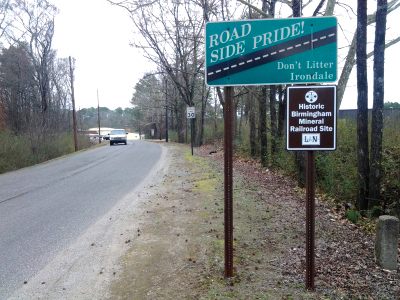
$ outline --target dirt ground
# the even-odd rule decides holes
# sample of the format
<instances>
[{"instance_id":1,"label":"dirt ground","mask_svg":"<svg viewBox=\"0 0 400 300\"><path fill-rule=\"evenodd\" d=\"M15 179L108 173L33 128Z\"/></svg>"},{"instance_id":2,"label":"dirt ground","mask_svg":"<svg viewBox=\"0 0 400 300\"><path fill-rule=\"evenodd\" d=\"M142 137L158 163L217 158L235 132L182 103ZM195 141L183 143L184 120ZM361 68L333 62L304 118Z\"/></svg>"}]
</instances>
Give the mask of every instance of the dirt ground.
<instances>
[{"instance_id":1,"label":"dirt ground","mask_svg":"<svg viewBox=\"0 0 400 300\"><path fill-rule=\"evenodd\" d=\"M315 292L304 289L305 280L305 195L290 178L261 168L253 161L234 160L234 278L224 278L223 187L223 152L211 146L195 149L195 155L191 156L190 147L163 143L167 150L166 159L168 163L161 173L162 178L151 187L148 193L142 194L142 203L136 216L137 228L131 228L125 242L129 247L117 263L118 267L108 288L107 299L400 299L399 269L395 271L382 270L374 262L374 237L363 233L359 228L345 219L343 208L333 207L320 197L316 199L316 265Z\"/></svg>"}]
</instances>

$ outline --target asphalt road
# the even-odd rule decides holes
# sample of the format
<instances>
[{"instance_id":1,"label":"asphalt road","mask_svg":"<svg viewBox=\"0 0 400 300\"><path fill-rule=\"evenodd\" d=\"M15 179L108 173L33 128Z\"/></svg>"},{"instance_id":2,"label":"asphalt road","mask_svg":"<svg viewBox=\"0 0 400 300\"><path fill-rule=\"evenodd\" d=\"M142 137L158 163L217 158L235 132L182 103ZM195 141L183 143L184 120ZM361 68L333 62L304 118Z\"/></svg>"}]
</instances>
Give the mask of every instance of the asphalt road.
<instances>
[{"instance_id":1,"label":"asphalt road","mask_svg":"<svg viewBox=\"0 0 400 300\"><path fill-rule=\"evenodd\" d=\"M0 175L0 299L6 299L15 291L42 269L61 251L71 244L102 216L108 212L117 202L139 185L151 171L160 159L162 152L162 148L156 144L140 141L128 141L128 145L122 145L106 146L82 152L23 170Z\"/></svg>"}]
</instances>

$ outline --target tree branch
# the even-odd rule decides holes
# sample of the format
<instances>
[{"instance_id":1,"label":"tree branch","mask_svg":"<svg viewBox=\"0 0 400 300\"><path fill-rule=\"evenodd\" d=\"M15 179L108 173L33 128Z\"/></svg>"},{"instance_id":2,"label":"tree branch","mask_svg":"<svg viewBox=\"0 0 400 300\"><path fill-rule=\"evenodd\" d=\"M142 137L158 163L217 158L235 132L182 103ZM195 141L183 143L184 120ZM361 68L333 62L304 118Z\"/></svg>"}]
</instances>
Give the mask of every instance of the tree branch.
<instances>
[{"instance_id":1,"label":"tree branch","mask_svg":"<svg viewBox=\"0 0 400 300\"><path fill-rule=\"evenodd\" d=\"M320 0L320 2L316 8L313 14L314 17L317 16L317 15L325 2L325 0Z\"/></svg>"},{"instance_id":2,"label":"tree branch","mask_svg":"<svg viewBox=\"0 0 400 300\"><path fill-rule=\"evenodd\" d=\"M352 68L353 68L355 63L356 45L356 33L355 31L353 38L345 63L344 67L341 74L338 84L337 107L338 111L339 110L344 94L347 83L351 73ZM398 8L400 5L396 3L400 0L394 0L387 4L388 7L387 14L388 14ZM370 25L376 21L376 12L367 16L367 25ZM385 45L385 49L386 48L398 42L398 38ZM367 57L370 57L373 55L373 51L371 55Z\"/></svg>"},{"instance_id":3,"label":"tree branch","mask_svg":"<svg viewBox=\"0 0 400 300\"><path fill-rule=\"evenodd\" d=\"M266 18L270 18L270 15L264 12L253 5L249 3L244 0L236 0L238 1L245 5L249 6L251 8L259 13L264 17Z\"/></svg>"},{"instance_id":4,"label":"tree branch","mask_svg":"<svg viewBox=\"0 0 400 300\"><path fill-rule=\"evenodd\" d=\"M332 16L334 11L334 9L336 2L335 0L328 0L325 12L325 16Z\"/></svg>"},{"instance_id":5,"label":"tree branch","mask_svg":"<svg viewBox=\"0 0 400 300\"><path fill-rule=\"evenodd\" d=\"M130 13L132 14L133 13L139 9L144 8L142 7L150 6L157 2L156 0L152 2L144 4L139 5L139 3L135 1L134 3L131 3L131 1L127 0L116 2L109 0L107 0L110 4L118 6L125 9ZM136 7L132 9L129 7L133 7L136 6Z\"/></svg>"}]
</instances>

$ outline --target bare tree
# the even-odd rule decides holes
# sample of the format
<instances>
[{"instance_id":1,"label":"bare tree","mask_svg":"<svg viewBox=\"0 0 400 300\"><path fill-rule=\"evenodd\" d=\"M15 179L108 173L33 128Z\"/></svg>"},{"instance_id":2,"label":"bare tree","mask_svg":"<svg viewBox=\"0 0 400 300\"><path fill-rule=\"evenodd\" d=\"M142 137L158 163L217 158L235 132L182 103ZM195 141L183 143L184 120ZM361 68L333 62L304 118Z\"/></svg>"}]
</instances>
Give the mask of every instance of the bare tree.
<instances>
[{"instance_id":1,"label":"bare tree","mask_svg":"<svg viewBox=\"0 0 400 300\"><path fill-rule=\"evenodd\" d=\"M55 56L52 46L52 41L54 33L54 18L58 11L57 8L46 0L35 0L33 3L26 0L15 0L11 8L14 14L15 21L13 25L13 30L8 35L12 42L19 44L26 48L26 52L30 55L35 71L35 78L37 82L40 93L42 114L43 114L42 124L44 127L47 125L50 100L50 66Z\"/></svg>"},{"instance_id":2,"label":"bare tree","mask_svg":"<svg viewBox=\"0 0 400 300\"><path fill-rule=\"evenodd\" d=\"M0 58L0 92L2 96L2 102L5 104L7 113L7 127L14 132L24 132L32 125L36 102L39 98L36 83L33 79L34 73L34 68L24 47L14 47L12 46L8 49L3 49Z\"/></svg>"},{"instance_id":3,"label":"bare tree","mask_svg":"<svg viewBox=\"0 0 400 300\"><path fill-rule=\"evenodd\" d=\"M10 0L0 0L0 38L2 38L6 30L10 27L12 20L11 18L10 20Z\"/></svg>"},{"instance_id":4,"label":"bare tree","mask_svg":"<svg viewBox=\"0 0 400 300\"><path fill-rule=\"evenodd\" d=\"M69 64L69 60L66 58L57 58L52 61L49 70L49 84L52 103L51 108L51 112L52 112L49 116L49 121L53 130L58 131L64 131L68 130L69 124L66 124L65 120L68 120L70 111L72 107L71 82ZM72 63L75 64L75 59Z\"/></svg>"}]
</instances>

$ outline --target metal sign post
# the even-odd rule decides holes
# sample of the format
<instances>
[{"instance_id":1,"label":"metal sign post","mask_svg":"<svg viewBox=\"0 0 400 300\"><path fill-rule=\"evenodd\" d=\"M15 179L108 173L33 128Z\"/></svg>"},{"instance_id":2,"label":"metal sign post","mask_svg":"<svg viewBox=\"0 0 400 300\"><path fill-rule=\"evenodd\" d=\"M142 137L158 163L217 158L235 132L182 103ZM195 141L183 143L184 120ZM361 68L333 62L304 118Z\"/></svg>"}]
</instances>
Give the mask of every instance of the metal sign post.
<instances>
[{"instance_id":1,"label":"metal sign post","mask_svg":"<svg viewBox=\"0 0 400 300\"><path fill-rule=\"evenodd\" d=\"M310 290L314 290L315 264L315 151L307 151L306 162L306 288Z\"/></svg>"},{"instance_id":2,"label":"metal sign post","mask_svg":"<svg viewBox=\"0 0 400 300\"><path fill-rule=\"evenodd\" d=\"M190 119L191 135L191 152L192 156L194 155L194 151L193 150L194 147L193 142L194 144L193 137L193 118Z\"/></svg>"},{"instance_id":3,"label":"metal sign post","mask_svg":"<svg viewBox=\"0 0 400 300\"><path fill-rule=\"evenodd\" d=\"M193 155L193 120L195 117L195 107L187 107L187 118L191 119L190 120L191 136L191 147L192 157Z\"/></svg>"},{"instance_id":4,"label":"metal sign post","mask_svg":"<svg viewBox=\"0 0 400 300\"><path fill-rule=\"evenodd\" d=\"M336 150L336 86L297 86L287 88L287 150L295 150L297 151L306 150L306 288L310 290L314 290L315 264L315 150Z\"/></svg>"},{"instance_id":5,"label":"metal sign post","mask_svg":"<svg viewBox=\"0 0 400 300\"><path fill-rule=\"evenodd\" d=\"M234 87L225 87L224 90L225 103L224 108L224 172L224 219L225 245L225 277L233 277L233 185L233 125L233 116L234 110L233 99Z\"/></svg>"}]
</instances>

